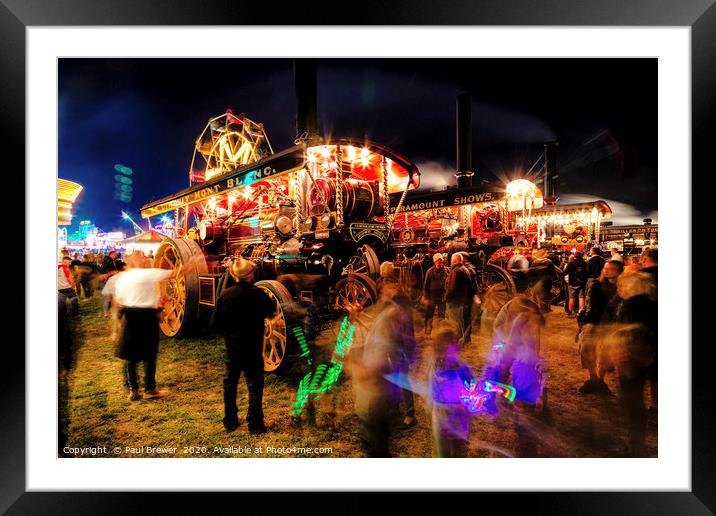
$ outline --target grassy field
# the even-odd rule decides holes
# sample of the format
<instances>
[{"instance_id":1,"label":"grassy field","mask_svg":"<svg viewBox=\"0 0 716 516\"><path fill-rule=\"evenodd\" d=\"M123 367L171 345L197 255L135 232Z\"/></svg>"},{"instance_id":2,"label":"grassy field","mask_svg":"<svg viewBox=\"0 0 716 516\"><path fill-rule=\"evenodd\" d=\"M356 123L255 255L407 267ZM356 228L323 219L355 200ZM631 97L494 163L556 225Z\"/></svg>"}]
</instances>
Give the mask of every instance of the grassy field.
<instances>
[{"instance_id":1,"label":"grassy field","mask_svg":"<svg viewBox=\"0 0 716 516\"><path fill-rule=\"evenodd\" d=\"M248 433L245 423L230 435L225 432L222 423L223 342L214 336L188 339L161 339L157 368L157 386L170 392L165 399L128 401L123 372L123 362L115 357L110 338L110 321L101 315L101 300L96 298L80 304L75 361L60 402L66 406L69 417L67 447L107 446L105 457L363 457L357 435L357 419L353 412L353 392L351 378L344 376L331 392L316 402L316 424L291 422L290 413L300 375L298 371L283 376L267 374L264 393L264 414L273 431L255 436ZM575 339L576 321L566 318L562 309L556 307L547 317L547 327L542 338L542 352L547 366L550 410L545 414L533 414L531 409L504 404L496 420L477 415L473 420L470 457L621 457L626 441L626 419L617 397L585 396L576 392L587 375L580 367ZM393 454L397 457L431 457L432 451L429 414L422 399L416 395L417 426L397 433L393 440ZM489 324L483 324L479 334L475 333L471 347L462 356L478 372L482 369L490 338ZM422 342L422 318L416 313L416 328L422 358L415 373L418 380L425 381L430 341ZM647 456L657 457L656 417L652 415L648 425ZM324 332L318 343L319 350L329 350L335 338L335 328ZM238 397L240 416L243 420L247 405L247 391L242 377ZM606 380L614 393L619 394L615 379L609 375ZM292 448L312 448L310 453Z\"/></svg>"}]
</instances>

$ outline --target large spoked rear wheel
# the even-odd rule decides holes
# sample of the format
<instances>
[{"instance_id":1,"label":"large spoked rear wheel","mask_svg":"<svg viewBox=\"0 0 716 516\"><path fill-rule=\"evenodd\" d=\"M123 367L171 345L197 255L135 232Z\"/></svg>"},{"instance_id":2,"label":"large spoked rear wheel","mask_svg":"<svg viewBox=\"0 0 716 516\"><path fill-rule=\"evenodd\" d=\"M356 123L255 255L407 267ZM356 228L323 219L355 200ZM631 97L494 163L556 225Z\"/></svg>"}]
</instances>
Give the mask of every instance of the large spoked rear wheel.
<instances>
[{"instance_id":1,"label":"large spoked rear wheel","mask_svg":"<svg viewBox=\"0 0 716 516\"><path fill-rule=\"evenodd\" d=\"M489 317L494 317L503 305L515 295L517 290L514 280L508 271L494 264L486 264L482 275L480 289L480 296L482 300L482 306L483 312Z\"/></svg>"},{"instance_id":2,"label":"large spoked rear wheel","mask_svg":"<svg viewBox=\"0 0 716 516\"><path fill-rule=\"evenodd\" d=\"M356 254L352 256L344 269L344 274L364 274L376 281L379 276L380 272L380 262L376 253L372 247L368 244L363 244L356 250Z\"/></svg>"},{"instance_id":3,"label":"large spoked rear wheel","mask_svg":"<svg viewBox=\"0 0 716 516\"><path fill-rule=\"evenodd\" d=\"M424 270L421 260L412 260L405 266L401 268L400 281L401 285L409 296L413 303L417 303L420 299L422 295L424 278Z\"/></svg>"},{"instance_id":4,"label":"large spoked rear wheel","mask_svg":"<svg viewBox=\"0 0 716 516\"><path fill-rule=\"evenodd\" d=\"M376 302L377 298L377 287L375 282L365 274L357 273L347 275L337 282L335 289L335 298L333 304L333 308L339 313L346 314L349 306L359 311Z\"/></svg>"},{"instance_id":5,"label":"large spoked rear wheel","mask_svg":"<svg viewBox=\"0 0 716 516\"><path fill-rule=\"evenodd\" d=\"M566 294L567 288L562 269L553 264L551 265L551 279L549 299L551 304L557 304L567 298Z\"/></svg>"},{"instance_id":6,"label":"large spoked rear wheel","mask_svg":"<svg viewBox=\"0 0 716 516\"><path fill-rule=\"evenodd\" d=\"M291 348L293 334L290 327L294 319L292 306L293 300L287 289L280 282L273 280L262 280L255 283L255 286L265 291L275 305L276 310L273 318L264 320L265 325L263 350L264 372L278 372L286 370L289 365L288 353Z\"/></svg>"},{"instance_id":7,"label":"large spoked rear wheel","mask_svg":"<svg viewBox=\"0 0 716 516\"><path fill-rule=\"evenodd\" d=\"M192 240L180 238L165 240L160 246L157 251L154 263L154 267L172 270L172 275L167 281L162 283L162 293L165 300L164 309L161 313L159 323L161 331L168 337L180 337L186 334L198 317L199 309L199 274L208 272L204 255L198 244Z\"/></svg>"}]
</instances>

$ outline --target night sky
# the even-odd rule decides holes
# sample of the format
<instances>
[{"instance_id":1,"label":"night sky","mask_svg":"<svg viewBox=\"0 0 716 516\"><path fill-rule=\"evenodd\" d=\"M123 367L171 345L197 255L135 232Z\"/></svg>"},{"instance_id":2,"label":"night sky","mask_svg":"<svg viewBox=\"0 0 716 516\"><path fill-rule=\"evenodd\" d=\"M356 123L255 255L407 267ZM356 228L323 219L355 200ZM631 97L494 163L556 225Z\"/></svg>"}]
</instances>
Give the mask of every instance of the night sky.
<instances>
[{"instance_id":1,"label":"night sky","mask_svg":"<svg viewBox=\"0 0 716 516\"><path fill-rule=\"evenodd\" d=\"M318 61L318 99L319 125L323 134L363 137L392 148L418 165L423 188L455 183L455 97L464 91L473 95L473 167L476 178L498 184L527 172L539 157L545 141L558 139L559 203L576 202L600 198L610 202L616 223L639 223L648 215L657 220L657 59L332 59ZM194 142L208 120L230 108L264 125L275 152L293 145L295 133L295 106L292 62L288 59L59 59L59 177L78 182L85 188L75 205L74 221L89 219L106 231L117 229L132 233L129 223L121 221L121 209L129 212L140 225L139 207L155 198L160 198L187 187ZM127 204L114 199L114 165L119 163L134 169L132 202Z\"/></svg>"}]
</instances>

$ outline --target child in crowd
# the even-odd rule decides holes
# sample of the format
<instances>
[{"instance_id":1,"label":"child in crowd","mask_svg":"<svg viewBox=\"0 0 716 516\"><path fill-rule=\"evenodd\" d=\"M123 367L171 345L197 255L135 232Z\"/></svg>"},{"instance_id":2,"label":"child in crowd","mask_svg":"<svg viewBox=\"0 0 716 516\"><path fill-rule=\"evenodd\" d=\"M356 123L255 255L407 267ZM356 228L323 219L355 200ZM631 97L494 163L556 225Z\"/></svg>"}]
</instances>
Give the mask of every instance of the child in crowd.
<instances>
[{"instance_id":1,"label":"child in crowd","mask_svg":"<svg viewBox=\"0 0 716 516\"><path fill-rule=\"evenodd\" d=\"M471 368L460 358L459 334L456 326L448 321L441 321L433 341L434 360L429 377L431 394L433 439L436 457L467 457L471 417L461 398L466 385L476 380Z\"/></svg>"}]
</instances>

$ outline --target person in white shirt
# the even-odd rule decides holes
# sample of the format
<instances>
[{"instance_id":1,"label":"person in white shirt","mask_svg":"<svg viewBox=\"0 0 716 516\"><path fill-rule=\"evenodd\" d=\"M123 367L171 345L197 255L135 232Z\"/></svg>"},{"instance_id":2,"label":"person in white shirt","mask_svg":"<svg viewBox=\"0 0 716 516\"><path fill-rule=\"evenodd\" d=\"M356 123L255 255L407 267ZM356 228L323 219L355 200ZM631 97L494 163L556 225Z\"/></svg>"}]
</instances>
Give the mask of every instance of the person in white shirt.
<instances>
[{"instance_id":1,"label":"person in white shirt","mask_svg":"<svg viewBox=\"0 0 716 516\"><path fill-rule=\"evenodd\" d=\"M611 248L611 257L610 259L614 261L624 262L623 256L620 254L616 247L612 247L614 248Z\"/></svg>"},{"instance_id":2,"label":"person in white shirt","mask_svg":"<svg viewBox=\"0 0 716 516\"><path fill-rule=\"evenodd\" d=\"M143 361L145 365L144 395L155 398L166 396L166 391L157 391L155 377L159 338L159 313L161 309L160 283L172 275L172 270L145 268L148 263L140 253L133 253L127 260L127 270L118 275L114 285L114 300L117 306L117 312L120 328L116 356L125 360L128 385L130 389L129 401L135 401L142 398L139 388L137 376L137 363Z\"/></svg>"}]
</instances>

